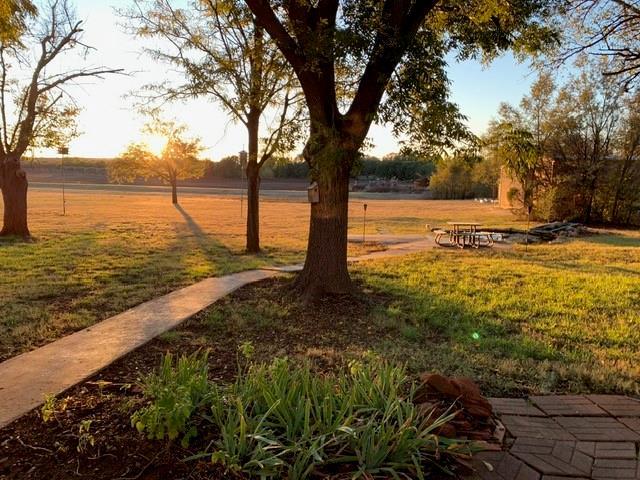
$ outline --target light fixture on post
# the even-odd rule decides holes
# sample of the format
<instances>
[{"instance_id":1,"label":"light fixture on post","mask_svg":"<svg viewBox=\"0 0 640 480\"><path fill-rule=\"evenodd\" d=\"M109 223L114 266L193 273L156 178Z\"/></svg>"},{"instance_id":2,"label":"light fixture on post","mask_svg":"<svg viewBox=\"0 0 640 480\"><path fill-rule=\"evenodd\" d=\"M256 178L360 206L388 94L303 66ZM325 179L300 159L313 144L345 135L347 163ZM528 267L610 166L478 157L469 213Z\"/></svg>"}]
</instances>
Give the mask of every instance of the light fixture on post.
<instances>
[{"instance_id":1,"label":"light fixture on post","mask_svg":"<svg viewBox=\"0 0 640 480\"><path fill-rule=\"evenodd\" d=\"M62 189L62 202L63 216L66 215L66 206L65 187L65 183L64 160L64 156L69 154L69 148L65 146L60 146L57 151L60 156L61 162Z\"/></svg>"}]
</instances>

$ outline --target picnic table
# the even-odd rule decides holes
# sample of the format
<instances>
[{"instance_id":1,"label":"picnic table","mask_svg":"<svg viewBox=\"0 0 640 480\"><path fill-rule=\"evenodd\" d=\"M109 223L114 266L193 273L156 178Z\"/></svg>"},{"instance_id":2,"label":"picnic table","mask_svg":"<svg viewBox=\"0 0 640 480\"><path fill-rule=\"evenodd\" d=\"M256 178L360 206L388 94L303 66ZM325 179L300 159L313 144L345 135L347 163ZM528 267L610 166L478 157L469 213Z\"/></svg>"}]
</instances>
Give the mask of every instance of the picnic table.
<instances>
[{"instance_id":1,"label":"picnic table","mask_svg":"<svg viewBox=\"0 0 640 480\"><path fill-rule=\"evenodd\" d=\"M435 242L441 246L456 246L463 249L467 246L478 248L481 246L493 247L494 241L491 232L477 231L481 224L476 222L465 222L455 221L446 223L451 226L450 230L435 229L433 230L436 235ZM441 241L443 236L448 236L449 243L442 243Z\"/></svg>"},{"instance_id":2,"label":"picnic table","mask_svg":"<svg viewBox=\"0 0 640 480\"><path fill-rule=\"evenodd\" d=\"M450 234L451 241L461 248L463 248L468 245L475 247L479 246L479 239L477 234L477 230L482 224L475 222L448 222L446 223L452 227Z\"/></svg>"}]
</instances>

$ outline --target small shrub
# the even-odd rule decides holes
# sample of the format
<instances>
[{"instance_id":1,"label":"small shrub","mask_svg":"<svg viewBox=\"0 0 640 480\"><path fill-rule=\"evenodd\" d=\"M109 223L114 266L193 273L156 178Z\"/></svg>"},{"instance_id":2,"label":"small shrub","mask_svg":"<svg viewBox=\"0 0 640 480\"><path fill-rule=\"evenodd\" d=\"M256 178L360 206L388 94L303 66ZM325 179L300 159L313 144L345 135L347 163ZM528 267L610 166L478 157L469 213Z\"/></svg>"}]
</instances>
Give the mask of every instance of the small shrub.
<instances>
[{"instance_id":1,"label":"small shrub","mask_svg":"<svg viewBox=\"0 0 640 480\"><path fill-rule=\"evenodd\" d=\"M264 478L302 479L317 471L330 474L335 470L348 471L353 478L370 478L377 475L424 477L423 465L440 454L455 453L466 446L437 437L432 432L449 418L425 419L412 402L413 389L402 368L394 367L378 360L351 363L348 370L335 375L315 375L309 366L293 367L287 359L279 359L268 365L254 365L231 386L212 388L210 421L220 433L211 461L222 463L230 470Z\"/></svg>"},{"instance_id":2,"label":"small shrub","mask_svg":"<svg viewBox=\"0 0 640 480\"><path fill-rule=\"evenodd\" d=\"M46 394L45 399L40 411L43 422L46 423L55 419L57 413L65 411L67 407L69 399L68 397L60 400L57 400L56 396L52 394Z\"/></svg>"},{"instance_id":3,"label":"small shrub","mask_svg":"<svg viewBox=\"0 0 640 480\"><path fill-rule=\"evenodd\" d=\"M146 379L144 392L152 398L152 404L133 415L133 423L154 438L174 438L182 432L188 437L194 433L192 416L197 412L203 429L208 426L216 436L211 450L192 458L209 455L212 462L223 464L229 472L264 478L304 479L314 474L327 476L348 474L351 478L372 478L384 475L395 478L424 478L426 464L433 461L445 469L447 455L470 452L469 445L437 436L433 433L452 417L431 418L413 404L415 384L409 381L403 368L390 365L373 356L350 362L347 368L334 374L316 374L309 364L294 365L287 359L276 359L272 363L247 366L232 385L206 385L206 360L195 356L181 358L176 367L168 355L162 362L161 372ZM252 345L246 342L237 351L247 360L252 356Z\"/></svg>"},{"instance_id":4,"label":"small shrub","mask_svg":"<svg viewBox=\"0 0 640 480\"><path fill-rule=\"evenodd\" d=\"M141 381L145 396L151 400L150 404L134 413L131 419L132 424L141 432L147 433L148 438L161 440L165 438L173 440L183 433L183 444L187 444L190 438L197 434L195 426L189 425L189 421L207 395L210 389L208 381L208 352L203 353L197 352L188 356L182 356L175 363L172 354L167 354L162 358L159 371L149 375Z\"/></svg>"},{"instance_id":5,"label":"small shrub","mask_svg":"<svg viewBox=\"0 0 640 480\"><path fill-rule=\"evenodd\" d=\"M92 420L83 420L80 424L78 430L78 444L76 448L79 453L84 453L91 447L95 446L95 438L90 431Z\"/></svg>"}]
</instances>

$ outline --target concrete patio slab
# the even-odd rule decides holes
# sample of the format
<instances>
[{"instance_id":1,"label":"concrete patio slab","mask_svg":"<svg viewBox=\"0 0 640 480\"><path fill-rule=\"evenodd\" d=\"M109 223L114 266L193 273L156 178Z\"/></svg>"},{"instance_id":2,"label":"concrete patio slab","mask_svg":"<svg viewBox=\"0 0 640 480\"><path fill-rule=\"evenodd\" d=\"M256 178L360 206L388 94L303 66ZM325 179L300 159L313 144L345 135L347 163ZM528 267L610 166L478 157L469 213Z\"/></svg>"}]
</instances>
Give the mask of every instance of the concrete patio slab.
<instances>
[{"instance_id":1,"label":"concrete patio slab","mask_svg":"<svg viewBox=\"0 0 640 480\"><path fill-rule=\"evenodd\" d=\"M502 415L532 416L539 417L543 417L547 415L539 409L528 400L523 398L490 398L488 399L492 406L495 413Z\"/></svg>"},{"instance_id":2,"label":"concrete patio slab","mask_svg":"<svg viewBox=\"0 0 640 480\"><path fill-rule=\"evenodd\" d=\"M585 396L579 395L550 395L546 396L533 396L529 398L538 408L544 411L547 415L554 416L607 416L607 412L603 410Z\"/></svg>"}]
</instances>

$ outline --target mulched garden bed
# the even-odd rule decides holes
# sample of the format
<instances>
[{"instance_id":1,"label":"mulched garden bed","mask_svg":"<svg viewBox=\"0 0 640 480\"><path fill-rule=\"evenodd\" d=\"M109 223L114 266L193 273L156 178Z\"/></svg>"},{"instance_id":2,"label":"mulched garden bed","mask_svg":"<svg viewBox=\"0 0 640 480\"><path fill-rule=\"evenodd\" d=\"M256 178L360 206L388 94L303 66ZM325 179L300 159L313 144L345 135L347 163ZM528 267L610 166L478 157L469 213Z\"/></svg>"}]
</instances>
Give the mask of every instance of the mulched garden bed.
<instances>
[{"instance_id":1,"label":"mulched garden bed","mask_svg":"<svg viewBox=\"0 0 640 480\"><path fill-rule=\"evenodd\" d=\"M291 316L291 300L282 294L285 280L269 280L239 290L213 307L217 316L237 314L240 324L231 329L225 328L226 317L219 320L219 325L212 324L210 311L202 312L169 334L156 339L119 360L86 382L75 387L59 397L58 406L66 402L66 408L47 423L42 420L40 410L35 410L0 431L0 478L15 479L44 479L53 480L75 478L108 479L199 479L224 478L223 471L207 462L182 462L184 458L196 453L205 446L194 443L187 451L178 445L147 440L131 427L129 415L144 402L137 383L141 376L157 368L161 355L166 352L189 353L202 348L209 348L210 373L213 380L231 381L236 373L238 345L250 340L255 346L257 360L267 360L281 355L315 357L318 368L331 368L340 356L337 352L355 346L366 347L367 340L381 334L365 322L366 315L373 304L384 303L384 298L374 297L362 302L344 301L320 303L308 308L294 304L296 325L286 325L286 317ZM265 298L281 304L283 312L288 312L281 325L262 324L262 317L242 325L247 312L240 312L242 304ZM94 442L78 452L81 421L91 420L89 432Z\"/></svg>"},{"instance_id":2,"label":"mulched garden bed","mask_svg":"<svg viewBox=\"0 0 640 480\"><path fill-rule=\"evenodd\" d=\"M171 443L147 440L131 426L130 415L144 404L138 382L141 376L157 368L162 353L190 353L203 348L209 349L210 377L216 381L232 381L237 371L237 351L240 344L249 341L255 346L255 361L269 361L278 356L309 358L318 370L331 369L345 361L344 353L363 351L376 340L389 333L370 322L369 314L374 307L387 305L392 299L371 291L361 300L333 300L305 306L287 293L285 279L275 279L245 287L192 318L175 330L163 335L119 360L89 380L58 397L53 418L45 422L38 408L0 431L0 479L44 479L51 480L79 478L99 479L204 479L227 478L221 467L211 464L207 458L197 461L183 461L187 457L204 450L211 439L197 438L186 450L176 442Z\"/></svg>"}]
</instances>

